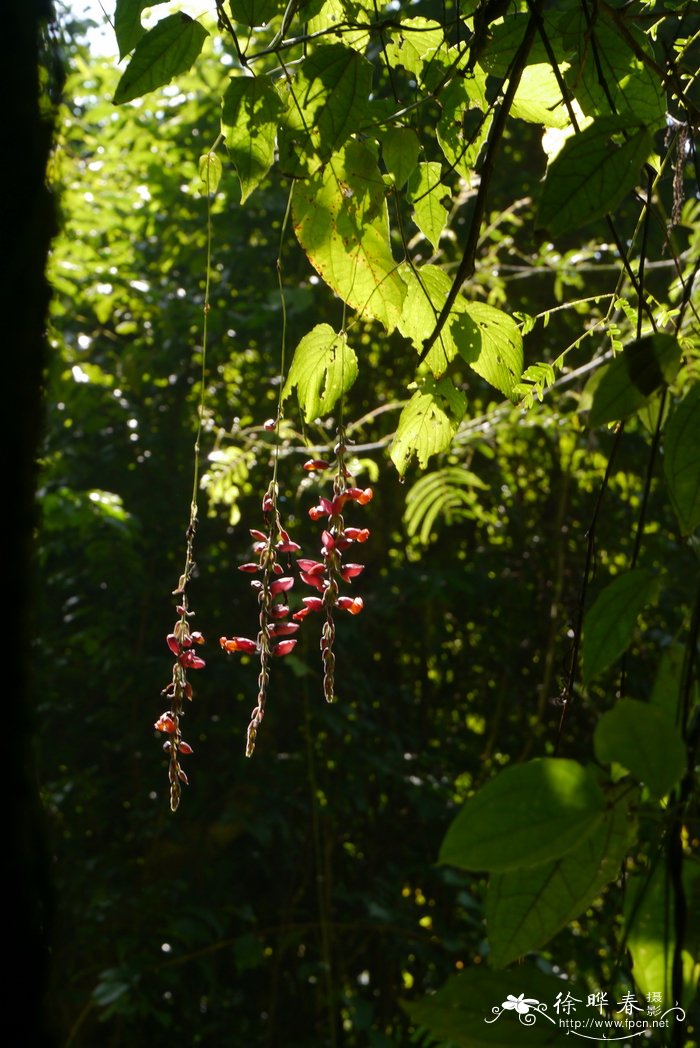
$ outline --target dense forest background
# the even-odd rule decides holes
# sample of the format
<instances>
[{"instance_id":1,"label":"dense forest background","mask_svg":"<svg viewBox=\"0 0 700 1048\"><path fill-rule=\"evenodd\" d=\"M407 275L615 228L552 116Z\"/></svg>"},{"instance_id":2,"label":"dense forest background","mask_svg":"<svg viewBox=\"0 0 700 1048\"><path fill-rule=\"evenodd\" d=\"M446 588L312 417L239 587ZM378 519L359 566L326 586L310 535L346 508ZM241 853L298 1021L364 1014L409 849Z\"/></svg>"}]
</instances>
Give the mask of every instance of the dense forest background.
<instances>
[{"instance_id":1,"label":"dense forest background","mask_svg":"<svg viewBox=\"0 0 700 1048\"><path fill-rule=\"evenodd\" d=\"M297 139L278 133L282 158L252 186L220 140L222 94L240 69L240 39L271 48L284 13L273 4L261 30L241 13L235 44L213 7L202 19L212 35L195 64L130 104L112 104L126 63L90 50L89 27L64 6L44 40L45 104L53 106L55 146L48 170L60 226L49 260L51 303L40 470L34 653L38 762L54 899L48 1013L60 1046L166 1045L370 1046L564 1043L563 1028L483 1023L508 994L553 1003L558 986L580 1001L605 991L614 1014L625 994L684 1006L686 1020L653 1035L650 1044L696 1044L700 898L695 769L698 739L698 440L700 333L695 285L700 255L700 202L695 151L699 14L692 4L633 4L642 52L679 55L678 77L657 84L678 124L650 121L648 152L613 209L551 236L537 218L547 166L541 114L510 118L493 168L466 299L516 318L524 363L505 393L464 354L433 378L419 362L420 339L360 314L351 331L359 364L357 379L313 418L292 390L274 426L294 347L319 323L346 330L347 311L289 225L289 182L319 177L291 163ZM325 703L318 636L304 624L293 652L275 662L254 758L244 756L245 733L259 686L255 654L226 655L217 638L258 634L258 610L241 565L251 560L251 530L268 528L261 504L276 470L277 510L306 557L320 557L320 525L307 513L332 486L326 474L302 468L308 458L332 457L341 424L350 473L374 498L347 511L348 523L371 531L360 549L362 615L337 614L335 704ZM443 164L439 200L428 217L415 209L433 190L410 180L412 143L382 138L395 256L455 276L481 183L437 154L435 128L455 111L466 143L474 109L440 95L390 129L414 135L424 167ZM594 868L605 869L548 918L531 901L520 916L502 917L503 877L526 878L549 861L548 883L561 876L561 863L607 814L558 814L561 855L526 824L538 801L501 777L513 768L561 768L593 775L613 818ZM177 648L169 650L192 502L193 445L202 418L194 566L186 586L193 627L206 637L181 731L195 753L182 758L189 779L176 815L170 811L167 755L155 730ZM470 861L454 817L499 780L506 793L471 821L531 835L534 859ZM366 46L368 60L394 73L374 84L397 107L420 79L425 47L406 60L407 41L389 28ZM432 382L449 382L444 411L428 417L429 446L406 428L405 403ZM476 4L461 12L427 2L389 5L390 19L419 18L480 33ZM222 178L213 189L199 161L216 144ZM508 79L486 35L483 71ZM625 350L644 341L639 375ZM66 81L51 94L58 62Z\"/></svg>"}]
</instances>

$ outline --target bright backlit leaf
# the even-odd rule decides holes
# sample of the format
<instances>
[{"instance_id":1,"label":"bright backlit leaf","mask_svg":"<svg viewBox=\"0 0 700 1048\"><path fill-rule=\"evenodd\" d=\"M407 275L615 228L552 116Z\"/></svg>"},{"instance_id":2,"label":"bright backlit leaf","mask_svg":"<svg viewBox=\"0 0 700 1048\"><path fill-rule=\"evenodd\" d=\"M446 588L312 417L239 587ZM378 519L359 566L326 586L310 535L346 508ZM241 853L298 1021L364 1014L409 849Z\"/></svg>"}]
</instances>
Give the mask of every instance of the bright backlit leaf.
<instances>
[{"instance_id":1,"label":"bright backlit leaf","mask_svg":"<svg viewBox=\"0 0 700 1048\"><path fill-rule=\"evenodd\" d=\"M133 49L145 32L141 22L141 15L144 10L166 2L166 0L117 0L114 16L114 28L119 50L119 58L122 59Z\"/></svg>"},{"instance_id":2,"label":"bright backlit leaf","mask_svg":"<svg viewBox=\"0 0 700 1048\"><path fill-rule=\"evenodd\" d=\"M264 77L237 77L232 79L224 94L222 113L222 129L230 155L241 183L241 203L246 200L267 174L274 160L277 125L283 107L278 95L271 83Z\"/></svg>"},{"instance_id":3,"label":"bright backlit leaf","mask_svg":"<svg viewBox=\"0 0 700 1048\"><path fill-rule=\"evenodd\" d=\"M331 159L322 172L296 185L293 200L293 220L298 239L318 273L340 297L365 317L378 319L390 333L399 321L406 291L390 248L388 217L385 193L386 188L373 153L367 145L353 141Z\"/></svg>"},{"instance_id":4,"label":"bright backlit leaf","mask_svg":"<svg viewBox=\"0 0 700 1048\"><path fill-rule=\"evenodd\" d=\"M447 220L447 211L442 201L444 195L450 196L447 188L440 182L441 165L436 162L420 164L409 180L409 201L412 205L414 221L435 251Z\"/></svg>"},{"instance_id":5,"label":"bright backlit leaf","mask_svg":"<svg viewBox=\"0 0 700 1048\"><path fill-rule=\"evenodd\" d=\"M388 172L393 177L396 187L401 189L417 166L420 149L420 142L415 132L407 128L388 128L382 139L382 157Z\"/></svg>"},{"instance_id":6,"label":"bright backlit leaf","mask_svg":"<svg viewBox=\"0 0 700 1048\"><path fill-rule=\"evenodd\" d=\"M415 454L421 467L425 468L430 457L448 448L466 409L466 398L447 378L437 382L429 376L421 384L401 413L390 454L399 474L403 475L411 459Z\"/></svg>"},{"instance_id":7,"label":"bright backlit leaf","mask_svg":"<svg viewBox=\"0 0 700 1048\"><path fill-rule=\"evenodd\" d=\"M345 332L337 333L327 324L319 324L302 338L295 351L292 363L282 394L283 401L296 385L300 405L306 421L310 422L329 413L342 395L353 385L358 373L357 356L348 344Z\"/></svg>"}]
</instances>

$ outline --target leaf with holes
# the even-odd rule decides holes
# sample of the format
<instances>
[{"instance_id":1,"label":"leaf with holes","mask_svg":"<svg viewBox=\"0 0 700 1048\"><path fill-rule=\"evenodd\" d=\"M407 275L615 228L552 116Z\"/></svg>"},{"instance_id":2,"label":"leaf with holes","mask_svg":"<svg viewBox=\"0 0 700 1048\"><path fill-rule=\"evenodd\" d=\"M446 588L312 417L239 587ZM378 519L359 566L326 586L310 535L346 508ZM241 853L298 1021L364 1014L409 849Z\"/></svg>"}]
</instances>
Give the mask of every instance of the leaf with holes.
<instances>
[{"instance_id":1,"label":"leaf with holes","mask_svg":"<svg viewBox=\"0 0 700 1048\"><path fill-rule=\"evenodd\" d=\"M651 134L645 126L632 124L618 117L601 117L581 132L566 140L562 149L548 167L538 213L537 224L555 236L572 231L614 210L637 182L641 167L645 162L652 148ZM624 131L628 136L621 146L615 145L611 137Z\"/></svg>"},{"instance_id":2,"label":"leaf with holes","mask_svg":"<svg viewBox=\"0 0 700 1048\"><path fill-rule=\"evenodd\" d=\"M415 454L421 467L425 468L430 457L448 448L466 409L466 398L446 377L438 382L431 377L426 377L401 413L390 453L392 460L401 476L405 472L411 459Z\"/></svg>"},{"instance_id":3,"label":"leaf with holes","mask_svg":"<svg viewBox=\"0 0 700 1048\"><path fill-rule=\"evenodd\" d=\"M176 75L188 71L203 48L204 41L209 34L201 24L182 12L167 17L158 22L156 26L141 37L115 91L113 102L118 105L132 100L169 83Z\"/></svg>"},{"instance_id":4,"label":"leaf with holes","mask_svg":"<svg viewBox=\"0 0 700 1048\"><path fill-rule=\"evenodd\" d=\"M305 419L309 423L329 413L339 398L353 385L358 373L357 357L347 342L345 332L337 333L327 324L321 324L314 327L297 345L291 367L282 392L282 400L289 396L292 390L296 386L300 403Z\"/></svg>"}]
</instances>

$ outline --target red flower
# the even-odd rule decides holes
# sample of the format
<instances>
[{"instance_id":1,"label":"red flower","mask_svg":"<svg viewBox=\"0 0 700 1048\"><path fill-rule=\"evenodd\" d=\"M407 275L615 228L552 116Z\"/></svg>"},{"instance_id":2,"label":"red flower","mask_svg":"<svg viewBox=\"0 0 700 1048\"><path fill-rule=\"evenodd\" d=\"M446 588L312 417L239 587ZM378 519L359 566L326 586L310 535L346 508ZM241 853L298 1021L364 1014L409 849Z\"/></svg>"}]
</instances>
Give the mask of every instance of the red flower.
<instances>
[{"instance_id":1,"label":"red flower","mask_svg":"<svg viewBox=\"0 0 700 1048\"><path fill-rule=\"evenodd\" d=\"M256 642L244 637L236 637L229 639L222 637L220 640L220 644L223 650L229 653L240 651L246 653L255 653L258 649Z\"/></svg>"},{"instance_id":2,"label":"red flower","mask_svg":"<svg viewBox=\"0 0 700 1048\"><path fill-rule=\"evenodd\" d=\"M169 734L176 733L177 727L170 713L164 713L154 725L154 730L165 732Z\"/></svg>"},{"instance_id":3,"label":"red flower","mask_svg":"<svg viewBox=\"0 0 700 1048\"><path fill-rule=\"evenodd\" d=\"M283 656L291 652L298 642L294 639L292 640L284 640L279 642L276 646L271 649L271 654L278 657Z\"/></svg>"},{"instance_id":4,"label":"red flower","mask_svg":"<svg viewBox=\"0 0 700 1048\"><path fill-rule=\"evenodd\" d=\"M273 581L270 586L270 592L272 596L274 596L282 592L290 590L294 584L294 577L281 577L283 578L278 578Z\"/></svg>"},{"instance_id":5,"label":"red flower","mask_svg":"<svg viewBox=\"0 0 700 1048\"><path fill-rule=\"evenodd\" d=\"M363 608L363 601L361 597L350 598L346 596L342 596L337 599L338 607L349 612L353 615L359 614Z\"/></svg>"}]
</instances>

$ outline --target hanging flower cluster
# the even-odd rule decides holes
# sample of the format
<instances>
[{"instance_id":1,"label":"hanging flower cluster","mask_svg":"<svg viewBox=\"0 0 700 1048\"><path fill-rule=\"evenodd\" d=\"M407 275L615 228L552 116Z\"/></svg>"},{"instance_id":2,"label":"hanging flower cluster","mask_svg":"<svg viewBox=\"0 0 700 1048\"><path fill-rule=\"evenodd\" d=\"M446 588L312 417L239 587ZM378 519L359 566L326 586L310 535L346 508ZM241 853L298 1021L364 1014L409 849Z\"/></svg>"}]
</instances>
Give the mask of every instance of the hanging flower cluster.
<instances>
[{"instance_id":1,"label":"hanging flower cluster","mask_svg":"<svg viewBox=\"0 0 700 1048\"><path fill-rule=\"evenodd\" d=\"M346 448L341 438L335 448L336 459L332 498L321 497L318 503L308 511L312 521L326 520L321 537L320 560L301 559L297 561L302 581L316 591L318 595L303 598L304 607L292 616L294 620L301 621L313 612L325 612L325 620L322 628L320 645L324 672L323 688L326 701L334 702L335 655L334 650L335 633L334 612L336 608L357 616L364 607L361 596L350 596L340 592L344 584L349 584L365 569L362 564L343 561L343 554L359 543L364 543L370 536L369 529L345 526L344 511L348 502L363 506L373 499L372 488L361 489L352 485L352 478L345 465ZM313 459L304 464L304 468L310 471L331 469L331 464L323 460Z\"/></svg>"},{"instance_id":2,"label":"hanging flower cluster","mask_svg":"<svg viewBox=\"0 0 700 1048\"><path fill-rule=\"evenodd\" d=\"M188 778L180 763L180 756L193 754L192 746L182 739L180 723L184 713L184 699L192 700L193 690L187 676L189 670L196 670L205 667L205 661L195 652L195 646L205 643L201 632L190 630L189 619L192 613L188 611L184 588L186 580L181 579L179 588L175 592L181 595L182 602L176 609L180 617L166 638L167 646L175 657L171 682L160 692L169 701L169 707L154 724L154 729L168 735L163 747L169 758L170 803L172 812L176 810L179 804L181 792L181 783L188 784Z\"/></svg>"},{"instance_id":3,"label":"hanging flower cluster","mask_svg":"<svg viewBox=\"0 0 700 1048\"><path fill-rule=\"evenodd\" d=\"M246 756L251 757L254 751L258 730L264 717L269 677L270 657L283 657L290 653L297 643L293 636L299 628L299 624L288 620L290 610L285 595L294 586L294 577L284 574L284 569L278 561L278 556L300 552L302 548L293 541L282 525L277 505L277 483L272 481L262 501L265 531L252 529L250 533L254 540L253 551L258 560L241 565L239 571L259 576L251 580L250 586L257 594L259 609L259 630L256 641L245 637L219 638L224 652L258 653L260 661L257 703L251 714L246 741Z\"/></svg>"}]
</instances>

